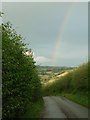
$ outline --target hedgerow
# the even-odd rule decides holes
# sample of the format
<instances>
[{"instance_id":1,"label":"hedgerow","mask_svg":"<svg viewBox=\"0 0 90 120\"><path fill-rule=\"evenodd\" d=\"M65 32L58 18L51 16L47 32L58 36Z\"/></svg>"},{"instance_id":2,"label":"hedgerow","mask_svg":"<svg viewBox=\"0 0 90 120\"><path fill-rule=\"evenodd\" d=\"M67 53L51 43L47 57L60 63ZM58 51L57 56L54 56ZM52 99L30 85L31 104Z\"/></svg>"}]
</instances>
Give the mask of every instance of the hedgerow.
<instances>
[{"instance_id":1,"label":"hedgerow","mask_svg":"<svg viewBox=\"0 0 90 120\"><path fill-rule=\"evenodd\" d=\"M2 29L2 66L2 103L2 116L4 119L7 118L17 118L21 116L25 113L27 105L29 104L33 104L41 98L41 84L38 75L37 69L32 55L31 56L27 56L26 53L27 51L31 51L26 48L24 43L22 42L23 38L22 36L17 34L17 32L13 29L11 24L8 22L5 24L0 25L0 26Z\"/></svg>"}]
</instances>

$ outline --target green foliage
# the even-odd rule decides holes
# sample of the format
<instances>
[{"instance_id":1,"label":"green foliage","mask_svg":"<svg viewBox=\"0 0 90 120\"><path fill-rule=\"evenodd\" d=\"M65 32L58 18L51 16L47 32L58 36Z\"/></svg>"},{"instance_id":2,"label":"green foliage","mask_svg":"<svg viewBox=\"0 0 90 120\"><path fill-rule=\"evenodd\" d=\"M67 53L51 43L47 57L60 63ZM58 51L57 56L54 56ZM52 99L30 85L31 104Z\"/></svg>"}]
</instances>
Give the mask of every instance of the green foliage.
<instances>
[{"instance_id":1,"label":"green foliage","mask_svg":"<svg viewBox=\"0 0 90 120\"><path fill-rule=\"evenodd\" d=\"M90 105L88 103L88 96L84 95L86 94L77 93L73 94L67 93L62 94L67 98L77 103L85 106L86 107L90 107Z\"/></svg>"},{"instance_id":2,"label":"green foliage","mask_svg":"<svg viewBox=\"0 0 90 120\"><path fill-rule=\"evenodd\" d=\"M88 64L84 64L81 66L73 72L72 81L72 86L77 89L80 90L85 91L83 90L88 91Z\"/></svg>"},{"instance_id":3,"label":"green foliage","mask_svg":"<svg viewBox=\"0 0 90 120\"><path fill-rule=\"evenodd\" d=\"M57 80L51 83L46 84L43 88L43 91L45 95L51 95L51 94L55 95L57 92L60 93L64 91L68 91L68 93L71 89L71 83L72 77L72 73L71 72L65 76L63 76L59 79L61 80Z\"/></svg>"},{"instance_id":4,"label":"green foliage","mask_svg":"<svg viewBox=\"0 0 90 120\"><path fill-rule=\"evenodd\" d=\"M25 110L28 103L31 104L37 102L41 97L41 86L36 67L34 64L35 63L32 56L28 56L25 54L28 49L25 48L25 44L23 44L22 40L23 40L22 36L17 34L15 30L13 29L11 24L9 22L5 24L3 24L1 25L2 29L2 66L2 80L3 84L2 86L2 90L3 96L2 94L3 104L3 108L2 112L3 118L13 118L17 117L17 118L21 115L25 113Z\"/></svg>"},{"instance_id":5,"label":"green foliage","mask_svg":"<svg viewBox=\"0 0 90 120\"><path fill-rule=\"evenodd\" d=\"M33 119L38 118L40 120L41 115L44 105L43 106L44 102L43 99L41 99L34 104L28 104L26 111L24 115L25 116L20 117L24 119L25 118L35 118Z\"/></svg>"},{"instance_id":6,"label":"green foliage","mask_svg":"<svg viewBox=\"0 0 90 120\"><path fill-rule=\"evenodd\" d=\"M89 78L88 80L90 73L89 75L90 71L90 62L86 63L88 64L84 64L75 69L64 76L61 77L57 80L51 83L46 84L43 88L43 93L45 96L48 95L62 95L69 94L72 96L70 97L69 95L69 98L76 98L76 100L77 101L80 99L77 99L78 98L77 95L81 94L81 97L82 95L85 99L82 101L80 98L81 105L82 104L86 106L88 106L88 96L90 93L90 92L88 92L89 83L88 85L89 80ZM73 96L75 97L72 97Z\"/></svg>"}]
</instances>

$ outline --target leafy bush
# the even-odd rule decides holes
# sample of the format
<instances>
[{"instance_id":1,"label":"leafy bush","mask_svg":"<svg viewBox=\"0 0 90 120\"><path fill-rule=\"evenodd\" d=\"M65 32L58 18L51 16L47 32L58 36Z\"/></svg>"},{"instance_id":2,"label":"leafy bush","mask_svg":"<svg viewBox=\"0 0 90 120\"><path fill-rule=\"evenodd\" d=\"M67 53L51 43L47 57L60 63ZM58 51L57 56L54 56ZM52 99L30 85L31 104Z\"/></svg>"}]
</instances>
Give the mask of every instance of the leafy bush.
<instances>
[{"instance_id":1,"label":"leafy bush","mask_svg":"<svg viewBox=\"0 0 90 120\"><path fill-rule=\"evenodd\" d=\"M37 69L35 65L35 63L33 59L33 56L28 56L24 53L29 50L25 48L25 44L23 44L22 40L23 40L22 36L17 34L15 30L13 29L11 24L9 22L5 24L3 24L1 25L2 29L2 84L3 82L2 89L2 95L3 105L2 114L3 118L12 118L21 116L24 112L25 114L26 107L28 103L33 103L37 101L41 98L41 86L40 81L38 75Z\"/></svg>"},{"instance_id":2,"label":"leafy bush","mask_svg":"<svg viewBox=\"0 0 90 120\"><path fill-rule=\"evenodd\" d=\"M77 69L73 72L72 81L72 86L78 90L80 90L85 91L83 90L88 91L88 64L84 64L81 66L77 68L79 69Z\"/></svg>"}]
</instances>

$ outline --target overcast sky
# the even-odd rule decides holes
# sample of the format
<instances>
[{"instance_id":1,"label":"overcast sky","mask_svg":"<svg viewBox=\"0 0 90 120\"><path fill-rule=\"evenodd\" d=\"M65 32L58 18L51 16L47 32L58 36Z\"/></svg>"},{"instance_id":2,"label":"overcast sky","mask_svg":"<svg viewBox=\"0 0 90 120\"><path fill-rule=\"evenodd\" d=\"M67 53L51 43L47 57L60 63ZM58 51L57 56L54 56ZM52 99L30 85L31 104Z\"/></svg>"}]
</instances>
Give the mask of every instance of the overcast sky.
<instances>
[{"instance_id":1,"label":"overcast sky","mask_svg":"<svg viewBox=\"0 0 90 120\"><path fill-rule=\"evenodd\" d=\"M88 3L86 2L72 2L74 3L66 2L55 2L57 3L49 2L42 2L44 3L38 2L12 2L13 3L7 2L7 3L3 3L3 6L2 6L4 14L3 19L4 23L6 21L10 21L17 32L21 34L25 38L24 42L26 43L30 43L31 44L27 47L32 49L34 53L34 57L38 65L49 65L68 66L77 66L87 61L88 57Z\"/></svg>"}]
</instances>

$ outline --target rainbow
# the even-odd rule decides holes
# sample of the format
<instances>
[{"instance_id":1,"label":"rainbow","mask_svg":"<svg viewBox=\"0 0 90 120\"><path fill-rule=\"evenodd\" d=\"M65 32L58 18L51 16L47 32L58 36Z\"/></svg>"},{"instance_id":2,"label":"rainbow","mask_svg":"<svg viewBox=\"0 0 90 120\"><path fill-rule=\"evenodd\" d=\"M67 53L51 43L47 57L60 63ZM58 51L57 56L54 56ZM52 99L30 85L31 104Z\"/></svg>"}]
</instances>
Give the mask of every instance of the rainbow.
<instances>
[{"instance_id":1,"label":"rainbow","mask_svg":"<svg viewBox=\"0 0 90 120\"><path fill-rule=\"evenodd\" d=\"M64 17L62 24L62 26L60 26L60 28L58 32L58 34L55 40L56 42L55 43L54 50L52 54L52 58L53 62L52 60L52 65L56 65L57 63L58 56L59 52L59 49L61 44L60 44L63 38L63 36L65 29L66 28L71 14L73 9L73 3L71 3L69 8L67 12Z\"/></svg>"}]
</instances>

